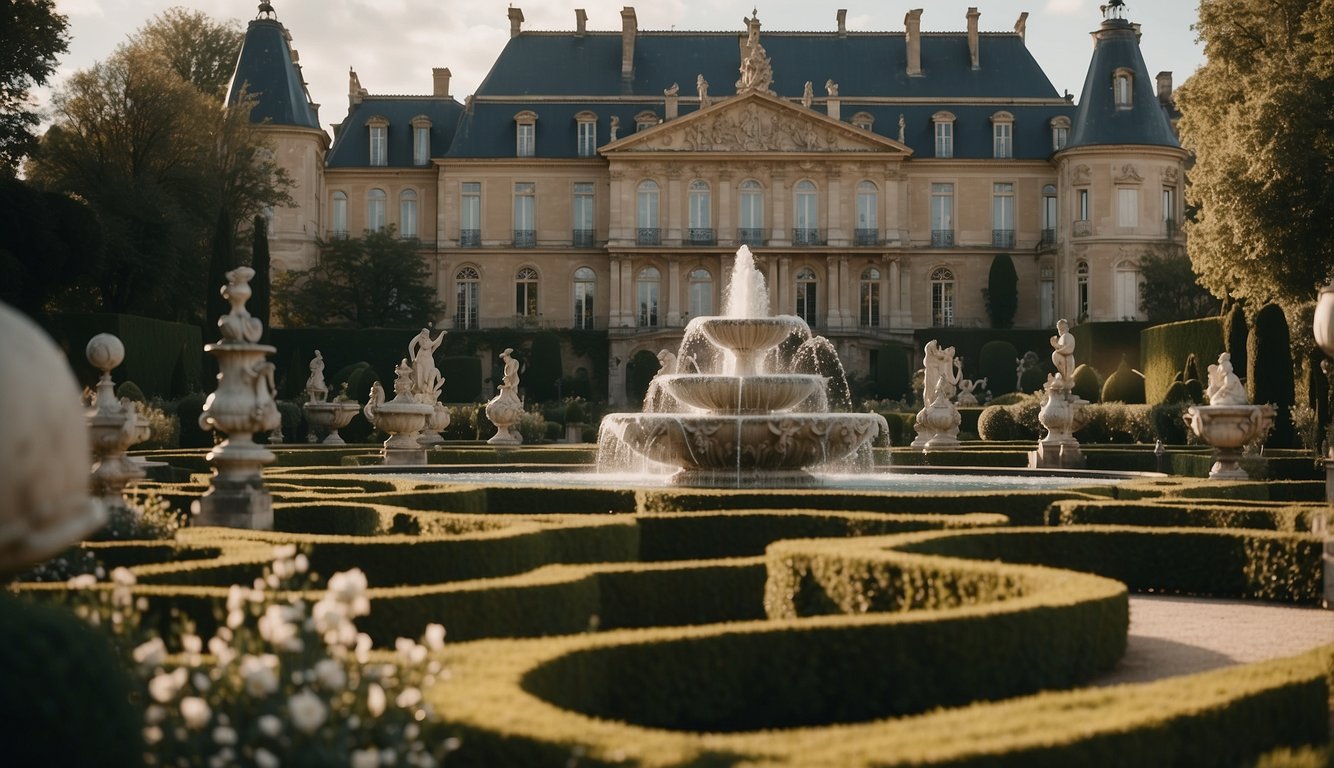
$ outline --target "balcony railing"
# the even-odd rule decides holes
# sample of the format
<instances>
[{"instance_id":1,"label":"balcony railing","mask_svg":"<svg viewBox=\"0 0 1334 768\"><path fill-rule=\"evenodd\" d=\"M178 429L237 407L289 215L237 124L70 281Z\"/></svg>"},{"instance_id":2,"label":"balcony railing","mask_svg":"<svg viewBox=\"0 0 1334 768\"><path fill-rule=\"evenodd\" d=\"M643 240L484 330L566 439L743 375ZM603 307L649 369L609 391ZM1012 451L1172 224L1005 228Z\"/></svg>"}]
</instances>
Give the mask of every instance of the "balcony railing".
<instances>
[{"instance_id":1,"label":"balcony railing","mask_svg":"<svg viewBox=\"0 0 1334 768\"><path fill-rule=\"evenodd\" d=\"M954 230L947 230L942 229L938 230L932 230L931 239L931 247L936 248L953 247L955 243L954 234Z\"/></svg>"},{"instance_id":2,"label":"balcony railing","mask_svg":"<svg viewBox=\"0 0 1334 768\"><path fill-rule=\"evenodd\" d=\"M1165 233L1166 237L1170 239L1175 237L1178 231L1178 226L1176 221L1170 217L1164 220Z\"/></svg>"},{"instance_id":3,"label":"balcony railing","mask_svg":"<svg viewBox=\"0 0 1334 768\"><path fill-rule=\"evenodd\" d=\"M1011 229L993 229L992 234L992 247L999 248L1013 248L1015 243L1015 232Z\"/></svg>"},{"instance_id":4,"label":"balcony railing","mask_svg":"<svg viewBox=\"0 0 1334 768\"><path fill-rule=\"evenodd\" d=\"M536 243L536 235L535 230L521 230L517 229L513 231L513 247L518 248L528 248L535 247Z\"/></svg>"},{"instance_id":5,"label":"balcony railing","mask_svg":"<svg viewBox=\"0 0 1334 768\"><path fill-rule=\"evenodd\" d=\"M792 244L795 246L819 246L824 244L823 232L819 229L805 228L794 228L792 231Z\"/></svg>"},{"instance_id":6,"label":"balcony railing","mask_svg":"<svg viewBox=\"0 0 1334 768\"><path fill-rule=\"evenodd\" d=\"M858 246L874 246L880 243L879 233L878 229L870 229L858 228L854 230L854 244Z\"/></svg>"},{"instance_id":7,"label":"balcony railing","mask_svg":"<svg viewBox=\"0 0 1334 768\"><path fill-rule=\"evenodd\" d=\"M572 246L578 248L590 248L594 247L595 241L595 231L590 229L574 229L572 232Z\"/></svg>"},{"instance_id":8,"label":"balcony railing","mask_svg":"<svg viewBox=\"0 0 1334 768\"><path fill-rule=\"evenodd\" d=\"M717 244L716 231L712 228L700 228L692 227L687 229L687 243L691 245L713 246Z\"/></svg>"},{"instance_id":9,"label":"balcony railing","mask_svg":"<svg viewBox=\"0 0 1334 768\"><path fill-rule=\"evenodd\" d=\"M1073 223L1072 233L1074 237L1079 237L1087 236L1091 234L1091 222L1087 220L1078 220Z\"/></svg>"},{"instance_id":10,"label":"balcony railing","mask_svg":"<svg viewBox=\"0 0 1334 768\"><path fill-rule=\"evenodd\" d=\"M1045 248L1054 246L1056 244L1055 229L1053 228L1048 228L1041 230L1041 237L1039 243L1039 248Z\"/></svg>"},{"instance_id":11,"label":"balcony railing","mask_svg":"<svg viewBox=\"0 0 1334 768\"><path fill-rule=\"evenodd\" d=\"M736 240L738 244L744 244L750 246L762 246L766 244L765 230L762 228L738 228L736 235Z\"/></svg>"},{"instance_id":12,"label":"balcony railing","mask_svg":"<svg viewBox=\"0 0 1334 768\"><path fill-rule=\"evenodd\" d=\"M661 232L660 228L637 228L636 245L656 246L661 244Z\"/></svg>"},{"instance_id":13,"label":"balcony railing","mask_svg":"<svg viewBox=\"0 0 1334 768\"><path fill-rule=\"evenodd\" d=\"M462 247L481 247L481 234L479 229L461 229L459 236L459 245Z\"/></svg>"}]
</instances>

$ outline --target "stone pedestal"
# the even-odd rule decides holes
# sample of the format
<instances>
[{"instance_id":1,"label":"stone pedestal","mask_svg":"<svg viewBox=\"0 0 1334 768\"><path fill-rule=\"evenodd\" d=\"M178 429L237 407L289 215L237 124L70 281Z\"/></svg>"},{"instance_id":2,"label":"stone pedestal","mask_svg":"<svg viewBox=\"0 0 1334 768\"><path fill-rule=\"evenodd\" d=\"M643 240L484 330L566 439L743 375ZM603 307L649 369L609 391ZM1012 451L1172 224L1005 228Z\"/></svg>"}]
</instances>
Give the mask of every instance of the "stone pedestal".
<instances>
[{"instance_id":1,"label":"stone pedestal","mask_svg":"<svg viewBox=\"0 0 1334 768\"><path fill-rule=\"evenodd\" d=\"M421 431L433 411L431 406L396 398L372 408L373 403L367 405L367 415L378 429L390 435L383 445L383 459L385 465L409 466L424 465L426 461L426 451L419 441Z\"/></svg>"},{"instance_id":2,"label":"stone pedestal","mask_svg":"<svg viewBox=\"0 0 1334 768\"><path fill-rule=\"evenodd\" d=\"M423 446L428 447L442 444L444 440L441 434L450 424L450 414L448 408L438 401L432 401L425 404L432 406L433 412L428 418L418 442Z\"/></svg>"},{"instance_id":3,"label":"stone pedestal","mask_svg":"<svg viewBox=\"0 0 1334 768\"><path fill-rule=\"evenodd\" d=\"M147 424L140 424L134 405L127 399L116 400L111 371L123 362L125 351L121 339L111 334L96 334L88 343L85 352L88 361L102 372L97 386L95 408L88 414L88 424L95 462L92 469L91 486L93 494L100 497L107 506L124 507L123 490L128 483L144 478L146 473L141 463L129 458L126 454L129 447L145 440L149 437Z\"/></svg>"},{"instance_id":4,"label":"stone pedestal","mask_svg":"<svg viewBox=\"0 0 1334 768\"><path fill-rule=\"evenodd\" d=\"M1252 441L1263 438L1272 425L1275 411L1272 405L1210 405L1190 407L1184 417L1191 430L1205 442L1213 446L1215 450L1215 462L1208 475L1212 479L1249 479L1249 475L1239 464L1244 447Z\"/></svg>"},{"instance_id":5,"label":"stone pedestal","mask_svg":"<svg viewBox=\"0 0 1334 768\"><path fill-rule=\"evenodd\" d=\"M500 393L487 404L485 410L486 417L497 427L497 434L488 440L488 444L499 446L516 446L522 444L522 437L516 427L524 412L522 402L512 388L502 387Z\"/></svg>"},{"instance_id":6,"label":"stone pedestal","mask_svg":"<svg viewBox=\"0 0 1334 768\"><path fill-rule=\"evenodd\" d=\"M916 414L914 427L917 435L910 446L928 451L954 448L959 445L958 434L961 418L955 404L942 394Z\"/></svg>"},{"instance_id":7,"label":"stone pedestal","mask_svg":"<svg viewBox=\"0 0 1334 768\"><path fill-rule=\"evenodd\" d=\"M1043 468L1076 469L1086 466L1079 441L1072 435L1087 423L1088 418L1084 407L1089 403L1074 394L1062 376L1058 373L1044 385L1043 402L1038 415L1040 424L1046 429L1046 433L1038 442L1037 449L1029 454L1030 467Z\"/></svg>"}]
</instances>

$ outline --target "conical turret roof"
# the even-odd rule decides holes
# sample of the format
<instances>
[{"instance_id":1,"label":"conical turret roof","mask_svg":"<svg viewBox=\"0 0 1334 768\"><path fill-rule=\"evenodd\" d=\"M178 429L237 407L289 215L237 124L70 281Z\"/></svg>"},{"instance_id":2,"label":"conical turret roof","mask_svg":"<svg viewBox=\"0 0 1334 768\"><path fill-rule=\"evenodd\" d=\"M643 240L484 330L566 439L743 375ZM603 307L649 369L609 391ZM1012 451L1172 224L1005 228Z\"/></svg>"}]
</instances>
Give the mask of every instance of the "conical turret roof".
<instances>
[{"instance_id":1,"label":"conical turret roof","mask_svg":"<svg viewBox=\"0 0 1334 768\"><path fill-rule=\"evenodd\" d=\"M295 61L288 41L289 37L285 28L277 19L269 2L261 2L259 16L249 23L233 78L229 87L228 104L235 104L244 88L258 100L251 114L251 122L319 128L317 113L306 89L299 67Z\"/></svg>"},{"instance_id":2,"label":"conical turret roof","mask_svg":"<svg viewBox=\"0 0 1334 768\"><path fill-rule=\"evenodd\" d=\"M1124 3L1114 3L1106 7L1107 17L1094 34L1095 46L1067 147L1131 144L1179 147L1156 92L1155 81L1150 77L1139 47L1139 31L1136 25L1123 18ZM1114 85L1118 74L1130 74L1129 100L1118 100Z\"/></svg>"}]
</instances>

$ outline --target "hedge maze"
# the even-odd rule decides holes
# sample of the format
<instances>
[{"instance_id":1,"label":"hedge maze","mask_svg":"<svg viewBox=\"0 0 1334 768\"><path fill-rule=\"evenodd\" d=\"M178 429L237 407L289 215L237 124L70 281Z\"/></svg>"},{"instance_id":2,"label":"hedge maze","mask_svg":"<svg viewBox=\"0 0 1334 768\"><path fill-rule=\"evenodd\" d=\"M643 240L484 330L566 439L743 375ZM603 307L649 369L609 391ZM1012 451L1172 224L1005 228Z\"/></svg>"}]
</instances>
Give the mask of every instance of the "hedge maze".
<instances>
[{"instance_id":1,"label":"hedge maze","mask_svg":"<svg viewBox=\"0 0 1334 768\"><path fill-rule=\"evenodd\" d=\"M904 494L862 492L629 490L444 486L411 478L289 465L266 475L275 496L275 532L184 528L173 542L106 542L86 545L108 566L129 565L152 606L174 606L208 625L231 584L257 578L276 544L297 543L321 575L358 566L370 580L371 614L357 622L383 648L435 621L447 626L449 679L426 692L462 745L449 759L455 765L960 766L1239 765L1279 748L1324 744L1329 738L1334 642L1301 656L1135 685L1092 686L1126 651L1130 592L1151 592L1319 605L1321 541L1309 533L1312 518L1324 509L1321 483L1287 482L1269 500L1263 484L1212 484L1178 478L1040 492ZM204 490L195 481L156 486L180 507Z\"/></svg>"}]
</instances>

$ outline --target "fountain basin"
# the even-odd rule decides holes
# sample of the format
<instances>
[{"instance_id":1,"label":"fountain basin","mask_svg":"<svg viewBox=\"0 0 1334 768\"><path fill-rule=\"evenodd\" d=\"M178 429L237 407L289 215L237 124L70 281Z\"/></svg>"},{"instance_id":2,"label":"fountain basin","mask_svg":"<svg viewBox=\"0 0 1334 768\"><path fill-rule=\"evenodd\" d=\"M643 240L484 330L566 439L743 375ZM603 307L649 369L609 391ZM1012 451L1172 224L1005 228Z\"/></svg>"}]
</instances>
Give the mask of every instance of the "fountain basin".
<instances>
[{"instance_id":1,"label":"fountain basin","mask_svg":"<svg viewBox=\"0 0 1334 768\"><path fill-rule=\"evenodd\" d=\"M800 327L802 321L791 316L748 318L719 316L702 318L698 326L708 340L716 346L732 353L736 360L734 374L739 376L752 375L758 372L760 357L770 349L783 342L792 331Z\"/></svg>"},{"instance_id":2,"label":"fountain basin","mask_svg":"<svg viewBox=\"0 0 1334 768\"><path fill-rule=\"evenodd\" d=\"M822 389L826 383L824 376L803 374L757 375L748 377L701 374L671 374L658 377L659 384L670 396L685 405L722 414L762 414L789 409L801 403Z\"/></svg>"}]
</instances>

